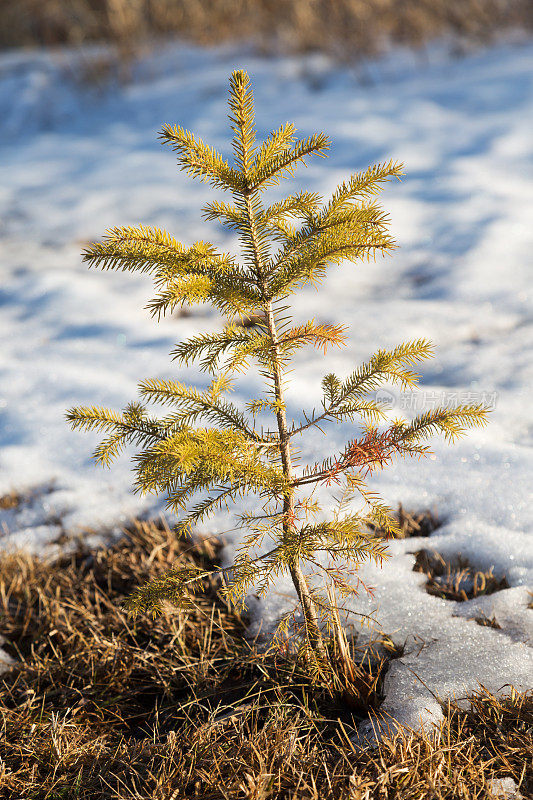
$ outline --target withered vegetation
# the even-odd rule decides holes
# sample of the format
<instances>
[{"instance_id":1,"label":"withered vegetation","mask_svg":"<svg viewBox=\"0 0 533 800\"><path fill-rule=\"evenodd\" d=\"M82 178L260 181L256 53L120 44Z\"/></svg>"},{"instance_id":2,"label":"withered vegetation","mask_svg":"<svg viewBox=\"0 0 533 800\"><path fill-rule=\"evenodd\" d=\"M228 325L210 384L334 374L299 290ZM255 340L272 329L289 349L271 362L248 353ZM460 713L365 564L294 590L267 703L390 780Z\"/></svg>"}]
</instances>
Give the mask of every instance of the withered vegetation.
<instances>
[{"instance_id":1,"label":"withered vegetation","mask_svg":"<svg viewBox=\"0 0 533 800\"><path fill-rule=\"evenodd\" d=\"M436 513L431 510L418 511L406 510L400 502L397 512L393 515L398 527L396 538L427 537L443 524ZM378 526L374 525L369 525L370 529L375 532L377 536L385 536L386 532Z\"/></svg>"},{"instance_id":2,"label":"withered vegetation","mask_svg":"<svg viewBox=\"0 0 533 800\"><path fill-rule=\"evenodd\" d=\"M8 493L0 496L0 510L10 510L16 508L20 505L21 499L20 494L14 491Z\"/></svg>"},{"instance_id":3,"label":"withered vegetation","mask_svg":"<svg viewBox=\"0 0 533 800\"><path fill-rule=\"evenodd\" d=\"M427 577L426 591L430 594L447 599L462 602L479 596L491 594L510 587L505 576L495 576L492 569L484 570L475 568L466 558L459 555L452 558L446 558L436 551L426 549L422 549L416 555L414 571L426 573Z\"/></svg>"},{"instance_id":4,"label":"withered vegetation","mask_svg":"<svg viewBox=\"0 0 533 800\"><path fill-rule=\"evenodd\" d=\"M290 3L279 0L118 0L22 0L12 3L3 1L0 5L0 45L44 45L63 43L76 44L98 40L117 42L123 51L134 48L142 41L152 36L175 34L201 44L218 44L224 41L246 40L266 52L288 51L292 52L321 51L343 60L353 60L378 53L390 41L417 47L437 36L451 35L457 44L488 41L503 30L515 27L533 28L533 9L529 0L415 0L403 3L393 0L294 0Z\"/></svg>"},{"instance_id":5,"label":"withered vegetation","mask_svg":"<svg viewBox=\"0 0 533 800\"><path fill-rule=\"evenodd\" d=\"M533 790L532 760L533 697L513 692L505 701L481 690L467 712L449 703L442 726L430 734L407 733L382 741L378 749L360 750L353 741L356 723L379 705L386 663L368 654L348 686L313 686L292 654L261 652L243 637L244 621L225 604L211 578L187 613L169 607L166 615L155 620L144 614L133 620L122 612L120 602L139 583L173 565L210 567L217 555L209 539L193 544L177 540L166 526L137 522L119 544L94 552L82 549L52 565L24 555L3 555L0 560L0 632L10 644L5 646L19 663L0 677L0 796L8 798L150 799L291 798L359 799L368 798L487 798L492 777L513 777L524 797Z\"/></svg>"}]
</instances>

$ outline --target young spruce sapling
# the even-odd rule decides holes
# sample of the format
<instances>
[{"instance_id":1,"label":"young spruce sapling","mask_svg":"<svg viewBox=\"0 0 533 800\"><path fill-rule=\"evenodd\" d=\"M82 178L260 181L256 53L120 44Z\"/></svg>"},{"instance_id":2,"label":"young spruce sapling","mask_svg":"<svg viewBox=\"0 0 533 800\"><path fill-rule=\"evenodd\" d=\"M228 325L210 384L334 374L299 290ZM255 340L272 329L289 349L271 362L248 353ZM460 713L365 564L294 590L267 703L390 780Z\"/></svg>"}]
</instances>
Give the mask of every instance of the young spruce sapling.
<instances>
[{"instance_id":1,"label":"young spruce sapling","mask_svg":"<svg viewBox=\"0 0 533 800\"><path fill-rule=\"evenodd\" d=\"M421 456L428 452L427 438L442 433L451 443L470 427L486 423L486 409L476 404L430 410L409 422L399 419L389 422L374 393L386 381L407 389L415 387L420 376L411 367L432 355L432 343L423 339L403 343L391 350L381 350L343 379L328 373L322 381L323 399L319 409L302 413L303 421L289 421L284 396L287 370L297 350L310 345L322 350L346 344L345 329L335 325L292 321L288 298L307 284L321 285L329 267L345 260L355 262L389 253L396 246L388 231L388 218L374 200L384 182L401 175L401 165L391 162L371 167L340 184L325 205L317 194L305 190L268 206L263 203L264 191L286 178L311 155L325 156L330 142L323 132L298 141L293 124L284 124L259 145L255 134L253 96L248 75L240 70L231 75L229 99L233 163L183 128L165 125L160 137L178 153L178 163L188 174L231 194L232 204L215 200L204 207L205 220L216 220L239 235L242 257L239 261L202 240L187 248L163 230L144 226L114 228L84 252L84 261L104 268L151 273L158 293L147 306L157 318L184 304L210 303L229 320L222 331L199 335L177 345L172 356L181 366L195 363L213 378L205 391L173 380L147 379L138 385L142 400L172 407L165 417L151 416L140 402L132 402L120 413L94 406L72 408L67 415L72 426L106 434L93 456L106 467L130 443L141 449L134 457L135 489L143 493L166 493L168 508L182 517L176 531L184 534L213 511L248 494L258 496L258 514L240 513L237 522L246 531L239 551L223 585L229 601L242 605L251 588L262 596L280 574L290 575L302 608L302 645L317 663L328 659L323 630L331 613L332 587L343 596L355 590L349 576L364 558L380 562L387 550L384 541L370 534L368 526L377 526L392 537L399 532L391 510L367 486L367 477L397 456ZM132 611L160 611L164 600L186 608L206 573L192 569L176 569L136 590L126 603ZM321 462L302 467L295 456L295 446L308 429L328 423L359 420L357 432L341 451ZM266 393L241 407L227 398L238 376L259 367ZM321 486L342 487L344 500L359 497L358 509L344 501L330 519L320 519L315 490ZM258 321L254 327L238 324L242 316ZM328 592L316 579L323 572ZM271 414L271 426L258 424Z\"/></svg>"}]
</instances>

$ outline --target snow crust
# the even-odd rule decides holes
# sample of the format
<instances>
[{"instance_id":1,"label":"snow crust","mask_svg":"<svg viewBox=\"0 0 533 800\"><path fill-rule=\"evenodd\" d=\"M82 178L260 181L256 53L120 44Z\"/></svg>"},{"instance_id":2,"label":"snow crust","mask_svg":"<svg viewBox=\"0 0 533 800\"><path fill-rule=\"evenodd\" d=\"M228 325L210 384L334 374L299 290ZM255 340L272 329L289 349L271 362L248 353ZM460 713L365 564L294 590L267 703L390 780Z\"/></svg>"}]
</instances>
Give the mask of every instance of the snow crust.
<instances>
[{"instance_id":1,"label":"snow crust","mask_svg":"<svg viewBox=\"0 0 533 800\"><path fill-rule=\"evenodd\" d=\"M413 415L437 404L479 400L494 405L490 425L451 448L437 441L433 458L423 462L402 462L375 478L372 484L392 506L435 509L446 523L429 538L393 542L384 568L362 567L361 577L376 589L373 598L362 594L349 608L368 623L358 631L362 640L382 631L406 649L387 674L383 713L414 727L440 718L438 698L461 697L481 684L493 692L530 688L533 683L531 588L533 584L532 467L533 463L531 254L533 250L533 43L496 47L455 61L434 50L426 64L402 53L363 68L357 76L320 58L263 59L228 49L205 51L176 43L135 66L132 84L96 89L76 83L79 56L66 51L35 53L16 52L0 56L0 238L2 250L0 385L0 495L16 490L27 498L18 508L0 510L1 545L52 554L61 533L115 531L134 515L159 513L161 502L132 495L128 460L122 460L108 473L97 470L88 457L98 438L70 432L63 415L67 406L90 403L120 408L135 396L138 379L165 375L204 385L206 377L172 365L168 355L175 341L221 325L216 315L203 309L156 324L144 309L152 288L146 277L86 270L79 256L82 246L112 226L143 223L164 227L187 244L208 236L199 209L213 194L174 169L173 155L158 144L156 133L164 122L180 123L227 153L226 82L233 67L247 68L254 80L260 137L289 119L303 136L322 128L334 139L330 157L299 171L290 189L306 188L326 196L349 172L390 157L406 162L405 180L386 189L383 200L401 249L384 262L336 267L323 289L303 291L295 300L295 316L350 326L349 347L325 360L310 351L299 363L288 391L289 410L294 417L320 399L320 378L329 371L344 375L378 348L426 335L438 345L437 358L423 367L423 386L417 396L389 392L391 415ZM474 567L506 576L510 589L458 604L427 595L423 576L412 571L416 550L424 547L468 558ZM294 596L289 582L282 582L263 604L253 603L252 632L269 631ZM303 459L318 460L340 448L354 429L331 426L301 442ZM261 392L260 376L252 375L236 390L237 403ZM236 240L212 224L211 239L224 249L236 250ZM478 626L475 616L496 617L501 629ZM223 531L232 525L222 514L206 530ZM238 539L226 533L228 562Z\"/></svg>"},{"instance_id":2,"label":"snow crust","mask_svg":"<svg viewBox=\"0 0 533 800\"><path fill-rule=\"evenodd\" d=\"M489 788L491 793L494 797L520 800L523 796L519 791L518 786L512 778L508 777L506 778L498 778L490 780Z\"/></svg>"}]
</instances>

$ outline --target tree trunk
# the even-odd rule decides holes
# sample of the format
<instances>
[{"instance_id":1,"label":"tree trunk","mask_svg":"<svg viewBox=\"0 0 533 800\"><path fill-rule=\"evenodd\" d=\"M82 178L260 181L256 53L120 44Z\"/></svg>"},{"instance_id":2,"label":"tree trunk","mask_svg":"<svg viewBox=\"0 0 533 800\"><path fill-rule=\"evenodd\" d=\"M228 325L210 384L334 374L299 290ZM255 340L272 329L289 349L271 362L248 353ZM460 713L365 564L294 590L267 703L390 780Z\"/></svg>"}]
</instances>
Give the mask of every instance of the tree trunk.
<instances>
[{"instance_id":1,"label":"tree trunk","mask_svg":"<svg viewBox=\"0 0 533 800\"><path fill-rule=\"evenodd\" d=\"M272 343L273 357L273 373L275 398L281 404L276 414L278 424L280 453L284 475L289 482L293 479L292 460L283 395L282 378L277 330L271 301L265 298L264 313ZM297 556L289 566L289 571L301 605L305 621L306 637L319 665L327 662L327 655L319 623L319 616L306 579ZM287 542L295 533L294 521L295 499L295 489L289 488L284 495L284 518L283 523L284 537ZM256 230L256 222L249 194L246 198L247 215L249 219L258 277L263 293L265 290L263 265L260 258Z\"/></svg>"}]
</instances>

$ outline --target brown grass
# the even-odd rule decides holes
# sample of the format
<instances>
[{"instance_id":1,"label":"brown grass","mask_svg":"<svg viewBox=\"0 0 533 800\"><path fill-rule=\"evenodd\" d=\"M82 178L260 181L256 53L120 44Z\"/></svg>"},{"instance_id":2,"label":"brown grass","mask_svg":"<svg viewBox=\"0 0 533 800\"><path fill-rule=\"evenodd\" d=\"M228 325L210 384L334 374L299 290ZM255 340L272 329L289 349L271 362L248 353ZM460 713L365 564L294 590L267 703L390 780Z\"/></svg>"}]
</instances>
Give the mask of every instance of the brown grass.
<instances>
[{"instance_id":1,"label":"brown grass","mask_svg":"<svg viewBox=\"0 0 533 800\"><path fill-rule=\"evenodd\" d=\"M10 492L10 493L0 496L0 510L8 510L16 508L20 505L22 499L20 494L14 491Z\"/></svg>"},{"instance_id":2,"label":"brown grass","mask_svg":"<svg viewBox=\"0 0 533 800\"><path fill-rule=\"evenodd\" d=\"M466 558L459 556L449 559L445 558L436 551L422 549L416 555L414 571L422 572L427 575L426 591L430 594L447 599L457 601L465 601L479 596L487 595L510 587L505 576L499 578L494 575L491 569L485 571L479 570L472 566ZM489 622L479 624L489 624Z\"/></svg>"},{"instance_id":3,"label":"brown grass","mask_svg":"<svg viewBox=\"0 0 533 800\"><path fill-rule=\"evenodd\" d=\"M75 44L96 40L115 41L128 49L148 37L177 34L186 39L203 44L240 40L253 41L263 51L324 51L345 60L378 53L389 40L418 47L432 37L451 34L458 41L487 41L503 30L512 27L533 28L533 9L530 0L381 0L294 0L210 0L58 0L0 0L0 46L45 45L64 43Z\"/></svg>"},{"instance_id":4,"label":"brown grass","mask_svg":"<svg viewBox=\"0 0 533 800\"><path fill-rule=\"evenodd\" d=\"M170 562L212 564L217 552L208 539L193 546L175 540L167 528L144 523L133 526L126 540L99 552L80 551L52 567L22 554L0 557L0 631L11 643L10 651L21 661L0 680L0 796L6 798L159 800L241 798L248 800L402 798L409 800L487 797L491 777L513 777L524 796L533 789L532 758L533 697L515 694L503 701L483 691L474 697L469 712L448 704L443 725L431 734L404 733L381 743L379 749L360 751L350 739L358 720L379 703L381 663L356 668L358 679L375 686L370 696L359 683L359 709L349 709L339 695L309 681L303 668L290 655L258 654L244 638L244 621L219 598L216 585L209 583L188 615L171 609L160 619L125 617L119 601L141 581L168 568Z\"/></svg>"},{"instance_id":5,"label":"brown grass","mask_svg":"<svg viewBox=\"0 0 533 800\"><path fill-rule=\"evenodd\" d=\"M422 537L429 537L433 531L440 527L443 523L435 512L428 509L423 511L414 511L406 510L400 502L394 517L397 522L401 532L401 538ZM371 530L378 536L386 536L386 531L375 526L370 526Z\"/></svg>"}]
</instances>

